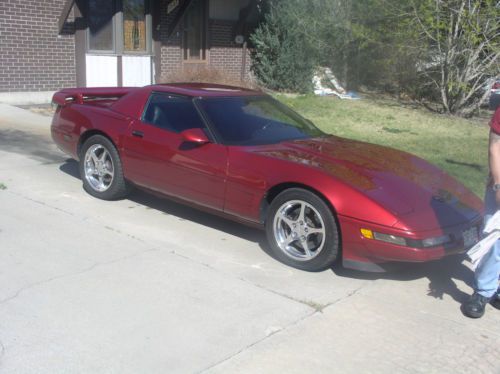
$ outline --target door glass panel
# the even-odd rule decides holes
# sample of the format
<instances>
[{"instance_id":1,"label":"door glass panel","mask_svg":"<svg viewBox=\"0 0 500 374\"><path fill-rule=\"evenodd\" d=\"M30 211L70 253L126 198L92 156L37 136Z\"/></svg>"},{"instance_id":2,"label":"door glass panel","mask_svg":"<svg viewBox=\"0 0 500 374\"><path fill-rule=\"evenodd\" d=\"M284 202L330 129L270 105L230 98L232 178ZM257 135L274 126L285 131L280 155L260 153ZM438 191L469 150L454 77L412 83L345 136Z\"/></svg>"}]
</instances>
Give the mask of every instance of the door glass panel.
<instances>
[{"instance_id":1,"label":"door glass panel","mask_svg":"<svg viewBox=\"0 0 500 374\"><path fill-rule=\"evenodd\" d=\"M124 51L131 52L142 52L146 51L146 25L145 4L145 0L123 0L123 27L124 47Z\"/></svg>"},{"instance_id":2,"label":"door glass panel","mask_svg":"<svg viewBox=\"0 0 500 374\"><path fill-rule=\"evenodd\" d=\"M89 50L106 51L114 51L113 34L113 17L115 10L114 1L104 0L89 0Z\"/></svg>"},{"instance_id":3,"label":"door glass panel","mask_svg":"<svg viewBox=\"0 0 500 374\"><path fill-rule=\"evenodd\" d=\"M198 128L205 128L204 124L197 111L191 98L178 97L153 93L150 98L147 110L145 111L143 121L151 124L163 129L179 133L187 129Z\"/></svg>"}]
</instances>

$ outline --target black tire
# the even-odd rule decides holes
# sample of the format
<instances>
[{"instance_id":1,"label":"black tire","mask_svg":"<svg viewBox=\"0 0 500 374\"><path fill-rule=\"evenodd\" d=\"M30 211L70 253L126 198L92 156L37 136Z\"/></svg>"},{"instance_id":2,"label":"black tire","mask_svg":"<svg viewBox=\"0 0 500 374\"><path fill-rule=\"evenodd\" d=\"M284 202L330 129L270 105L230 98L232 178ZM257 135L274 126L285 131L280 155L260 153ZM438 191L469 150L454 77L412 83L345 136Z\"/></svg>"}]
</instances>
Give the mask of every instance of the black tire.
<instances>
[{"instance_id":1,"label":"black tire","mask_svg":"<svg viewBox=\"0 0 500 374\"><path fill-rule=\"evenodd\" d=\"M331 268L339 253L339 228L331 209L319 196L307 190L299 188L292 188L284 191L274 198L269 208L265 226L267 238L271 250L276 259L288 265L305 271L316 272ZM304 221L298 215L304 206ZM304 248L304 243L308 249L308 254ZM314 230L323 233L310 233ZM289 245L284 243L293 240ZM301 227L301 222L305 223Z\"/></svg>"},{"instance_id":2,"label":"black tire","mask_svg":"<svg viewBox=\"0 0 500 374\"><path fill-rule=\"evenodd\" d=\"M80 174L83 183L83 187L87 193L97 198L105 200L117 200L125 197L132 191L132 186L124 179L122 164L117 150L113 143L107 137L100 135L94 135L85 141L81 149L79 166ZM86 171L86 159L88 154L89 158L92 152L91 148L102 152L107 151L106 160L107 165L112 167L113 174L112 178L108 173L107 178L108 186L103 190L101 190L92 183L98 181L98 178L90 177L91 172ZM94 161L89 165L94 165L94 170L96 169Z\"/></svg>"}]
</instances>

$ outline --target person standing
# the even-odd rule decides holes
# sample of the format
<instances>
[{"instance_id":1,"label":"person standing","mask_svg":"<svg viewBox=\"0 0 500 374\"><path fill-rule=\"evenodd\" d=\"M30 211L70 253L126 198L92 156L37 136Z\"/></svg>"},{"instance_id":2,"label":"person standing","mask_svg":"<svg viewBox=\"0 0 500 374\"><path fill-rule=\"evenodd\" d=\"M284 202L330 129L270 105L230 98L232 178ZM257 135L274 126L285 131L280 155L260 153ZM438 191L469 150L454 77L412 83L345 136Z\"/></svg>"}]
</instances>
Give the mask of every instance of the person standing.
<instances>
[{"instance_id":1,"label":"person standing","mask_svg":"<svg viewBox=\"0 0 500 374\"><path fill-rule=\"evenodd\" d=\"M485 312L485 307L489 303L497 309L500 309L500 290L499 286L500 264L500 239L493 246L481 260L475 271L474 278L474 294L462 306L462 312L467 316L471 318L479 318L483 316ZM485 224L500 208L500 107L498 105L490 123L489 148L489 162L490 176L489 181L486 187L485 198Z\"/></svg>"}]
</instances>

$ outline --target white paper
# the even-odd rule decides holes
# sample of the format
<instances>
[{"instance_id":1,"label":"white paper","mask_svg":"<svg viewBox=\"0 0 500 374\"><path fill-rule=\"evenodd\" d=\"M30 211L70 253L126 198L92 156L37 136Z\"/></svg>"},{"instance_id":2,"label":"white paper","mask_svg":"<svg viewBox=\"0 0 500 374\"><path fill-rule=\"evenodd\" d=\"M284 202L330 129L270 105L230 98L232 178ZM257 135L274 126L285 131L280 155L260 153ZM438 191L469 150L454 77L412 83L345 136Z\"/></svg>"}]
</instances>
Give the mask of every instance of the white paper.
<instances>
[{"instance_id":1,"label":"white paper","mask_svg":"<svg viewBox=\"0 0 500 374\"><path fill-rule=\"evenodd\" d=\"M489 219L483 231L485 233L490 233L495 230L500 230L500 210L499 210Z\"/></svg>"},{"instance_id":2,"label":"white paper","mask_svg":"<svg viewBox=\"0 0 500 374\"><path fill-rule=\"evenodd\" d=\"M497 211L488 222L485 226L483 233L488 235L485 237L467 252L467 254L471 261L473 270L475 270L483 257L491 250L496 241L500 239L500 211Z\"/></svg>"}]
</instances>

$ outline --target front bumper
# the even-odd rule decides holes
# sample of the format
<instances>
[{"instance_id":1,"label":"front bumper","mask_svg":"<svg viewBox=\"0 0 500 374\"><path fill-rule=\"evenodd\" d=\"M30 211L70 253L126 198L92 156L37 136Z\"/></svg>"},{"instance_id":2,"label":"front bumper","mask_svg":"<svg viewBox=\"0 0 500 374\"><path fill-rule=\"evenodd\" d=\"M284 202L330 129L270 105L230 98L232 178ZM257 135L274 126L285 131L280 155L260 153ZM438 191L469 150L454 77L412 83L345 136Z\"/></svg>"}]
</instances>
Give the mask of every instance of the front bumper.
<instances>
[{"instance_id":1,"label":"front bumper","mask_svg":"<svg viewBox=\"0 0 500 374\"><path fill-rule=\"evenodd\" d=\"M361 268L363 270L369 270L371 264L382 264L388 262L426 262L440 259L448 255L462 253L466 251L462 234L466 230L474 226L479 234L483 219L479 216L473 220L462 224L444 228L438 228L422 232L408 232L361 221L348 217L339 216L339 220L342 236L342 254L344 263L349 267ZM378 232L386 233L418 240L445 235L449 235L452 239L450 243L433 247L423 248L415 248L393 244L363 237L360 231L361 228L368 228ZM361 263L358 266L349 266L349 264Z\"/></svg>"}]
</instances>

